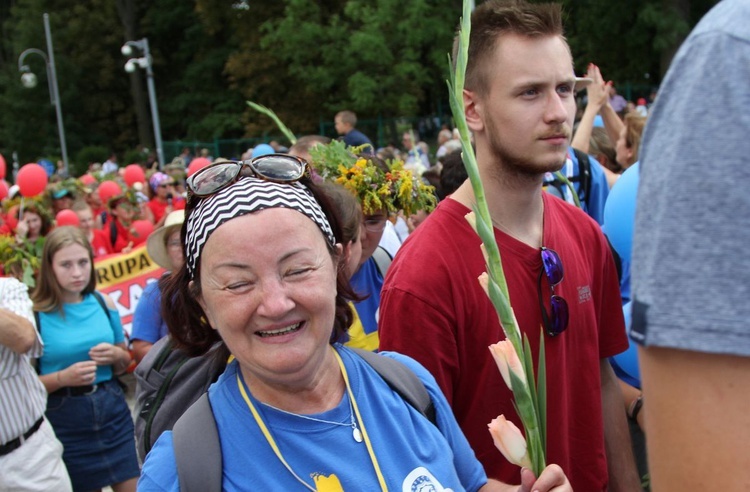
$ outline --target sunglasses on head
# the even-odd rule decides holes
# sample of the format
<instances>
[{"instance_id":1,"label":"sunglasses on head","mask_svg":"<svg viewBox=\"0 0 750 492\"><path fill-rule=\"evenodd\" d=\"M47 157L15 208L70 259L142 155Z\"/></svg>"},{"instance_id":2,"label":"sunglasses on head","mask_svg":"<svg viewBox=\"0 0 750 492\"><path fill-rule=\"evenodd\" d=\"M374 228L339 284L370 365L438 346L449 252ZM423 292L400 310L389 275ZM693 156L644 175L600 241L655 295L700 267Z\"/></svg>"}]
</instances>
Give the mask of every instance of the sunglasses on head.
<instances>
[{"instance_id":1,"label":"sunglasses on head","mask_svg":"<svg viewBox=\"0 0 750 492\"><path fill-rule=\"evenodd\" d=\"M563 265L559 256L554 250L542 247L541 250L541 256L543 267L538 280L538 295L544 328L548 335L552 337L557 336L567 329L569 318L569 311L567 303L564 298L555 294L555 287L560 284L564 277ZM542 279L546 276L551 291L550 302L550 310L548 312L544 302L544 297L542 291Z\"/></svg>"},{"instance_id":2,"label":"sunglasses on head","mask_svg":"<svg viewBox=\"0 0 750 492\"><path fill-rule=\"evenodd\" d=\"M199 197L209 196L235 183L243 176L251 176L268 181L279 183L290 183L298 181L310 173L308 164L305 160L298 157L286 154L269 154L244 161L223 161L204 168L191 176L186 183L188 188L193 195Z\"/></svg>"}]
</instances>

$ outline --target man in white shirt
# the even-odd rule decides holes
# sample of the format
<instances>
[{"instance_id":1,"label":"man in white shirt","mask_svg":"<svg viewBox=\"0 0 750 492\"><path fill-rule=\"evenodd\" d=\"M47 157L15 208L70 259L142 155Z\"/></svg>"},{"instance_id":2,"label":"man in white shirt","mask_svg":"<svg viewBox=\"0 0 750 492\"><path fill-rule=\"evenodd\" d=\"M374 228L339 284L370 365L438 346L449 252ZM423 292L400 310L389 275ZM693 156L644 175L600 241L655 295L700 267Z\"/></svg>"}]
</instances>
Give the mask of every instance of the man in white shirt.
<instances>
[{"instance_id":1,"label":"man in white shirt","mask_svg":"<svg viewBox=\"0 0 750 492\"><path fill-rule=\"evenodd\" d=\"M30 357L39 358L42 353L42 344L35 327L31 301L28 296L26 285L13 278L0 278L0 490L27 491L71 491L72 487L62 457L63 448L44 416L47 400L47 392L30 364Z\"/></svg>"}]
</instances>

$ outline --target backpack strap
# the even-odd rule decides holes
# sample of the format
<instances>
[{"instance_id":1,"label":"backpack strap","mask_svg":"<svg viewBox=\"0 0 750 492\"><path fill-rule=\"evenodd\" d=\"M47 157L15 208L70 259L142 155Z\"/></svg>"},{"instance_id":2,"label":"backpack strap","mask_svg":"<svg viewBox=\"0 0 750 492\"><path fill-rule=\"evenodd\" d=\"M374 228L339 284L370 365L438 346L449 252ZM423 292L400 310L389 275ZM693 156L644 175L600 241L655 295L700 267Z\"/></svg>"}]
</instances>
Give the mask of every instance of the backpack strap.
<instances>
[{"instance_id":1,"label":"backpack strap","mask_svg":"<svg viewBox=\"0 0 750 492\"><path fill-rule=\"evenodd\" d=\"M382 356L370 351L349 347L353 351L368 363L392 389L408 403L428 419L432 424L436 426L436 417L435 408L430 396L421 380L404 364L391 358Z\"/></svg>"},{"instance_id":2,"label":"backpack strap","mask_svg":"<svg viewBox=\"0 0 750 492\"><path fill-rule=\"evenodd\" d=\"M110 242L113 249L114 247L117 239L118 233L114 218L109 222L110 236Z\"/></svg>"},{"instance_id":3,"label":"backpack strap","mask_svg":"<svg viewBox=\"0 0 750 492\"><path fill-rule=\"evenodd\" d=\"M373 253L372 256L375 262L377 268L382 277L385 278L388 269L392 262L392 258L388 252L382 247L378 246Z\"/></svg>"},{"instance_id":4,"label":"backpack strap","mask_svg":"<svg viewBox=\"0 0 750 492\"><path fill-rule=\"evenodd\" d=\"M222 484L222 467L221 448L216 424L208 396L205 392L176 422L172 431L173 445L180 488L181 492L220 492ZM429 420L433 425L437 425L435 408L430 396L421 380L405 365L399 361L357 348L350 348L375 370L394 391Z\"/></svg>"},{"instance_id":5,"label":"backpack strap","mask_svg":"<svg viewBox=\"0 0 750 492\"><path fill-rule=\"evenodd\" d=\"M580 180L579 191L579 196L580 200L588 205L588 198L589 198L592 180L591 171L591 163L588 154L578 149L572 148L578 162Z\"/></svg>"},{"instance_id":6,"label":"backpack strap","mask_svg":"<svg viewBox=\"0 0 750 492\"><path fill-rule=\"evenodd\" d=\"M177 421L172 431L173 445L179 481L180 491L185 492L220 492L222 488L222 477L223 469L221 448L216 424L208 396L205 392Z\"/></svg>"},{"instance_id":7,"label":"backpack strap","mask_svg":"<svg viewBox=\"0 0 750 492\"><path fill-rule=\"evenodd\" d=\"M105 300L100 292L95 290L91 292L101 307L109 322L111 328L114 330L114 327L110 316L110 312Z\"/></svg>"}]
</instances>

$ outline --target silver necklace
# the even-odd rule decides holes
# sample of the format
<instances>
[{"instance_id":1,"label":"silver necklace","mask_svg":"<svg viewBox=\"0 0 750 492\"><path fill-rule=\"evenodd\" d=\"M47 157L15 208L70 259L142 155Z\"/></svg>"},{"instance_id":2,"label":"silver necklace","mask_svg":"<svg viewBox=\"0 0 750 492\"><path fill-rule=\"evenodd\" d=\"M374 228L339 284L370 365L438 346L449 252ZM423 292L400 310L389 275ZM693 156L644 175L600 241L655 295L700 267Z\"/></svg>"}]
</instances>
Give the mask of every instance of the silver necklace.
<instances>
[{"instance_id":1,"label":"silver necklace","mask_svg":"<svg viewBox=\"0 0 750 492\"><path fill-rule=\"evenodd\" d=\"M348 400L350 416L350 423L342 422L329 421L287 411L262 402L263 405L285 414L303 419L332 425L340 426L351 427L352 431L352 436L355 441L359 443L363 442L363 437L361 432L357 425L351 401L349 398Z\"/></svg>"}]
</instances>

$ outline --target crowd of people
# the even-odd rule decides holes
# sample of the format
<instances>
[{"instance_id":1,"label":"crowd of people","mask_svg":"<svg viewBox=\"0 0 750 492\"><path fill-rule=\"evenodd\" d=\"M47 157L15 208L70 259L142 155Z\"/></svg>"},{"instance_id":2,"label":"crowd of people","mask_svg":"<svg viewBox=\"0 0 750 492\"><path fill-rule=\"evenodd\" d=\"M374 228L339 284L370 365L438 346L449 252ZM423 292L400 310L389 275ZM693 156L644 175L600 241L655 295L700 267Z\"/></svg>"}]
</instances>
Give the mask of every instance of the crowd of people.
<instances>
[{"instance_id":1,"label":"crowd of people","mask_svg":"<svg viewBox=\"0 0 750 492\"><path fill-rule=\"evenodd\" d=\"M701 23L676 58L656 101L626 102L594 63L577 79L563 30L560 6L490 0L474 10L463 103L513 311L535 360L543 342L546 365L547 465L538 475L511 462L487 426L498 414L522 427L512 394L487 347L506 337L495 310L477 277L486 269L480 238L465 217L478 203L467 177L458 130L443 127L432 150L413 130L403 131L401 146L378 147L359 129L355 112L343 110L333 116L338 139L309 134L284 147L263 143L234 158L203 158L199 167L185 153L164 169L129 173L112 157L82 177L54 179L38 197L23 197L12 186L3 201L0 233L9 251L39 251L37 262L5 261L0 295L0 490L136 490L188 490L185 454L193 455L190 477L205 476L204 490L613 490L693 490L697 485L732 490L746 472L717 473L725 463L740 463L747 455L747 418L738 412L747 397L747 339L743 291L724 282L748 263L744 255L724 263L727 250L742 250L731 218L750 206L730 182L707 180L727 218L719 224L695 203L705 167L691 152L721 164L739 165L739 151L723 156L703 136L712 134L723 150L735 147L737 132L690 129L691 101L706 100L700 109L706 118L725 108L722 89L748 104L748 91L716 80L710 96L699 69L720 48L745 61L750 57L750 10L738 0L723 0ZM144 358L165 337L191 357L203 357L219 345L227 369L171 430L164 430L143 461L136 454L134 421L117 376ZM127 344L114 300L96 290L94 260L131 251L142 244L165 273L144 287ZM699 422L729 444L720 461L695 455L702 438L686 429ZM180 430L197 423L214 430L205 441L211 459L196 459ZM706 305L693 319L684 313L707 295L729 297ZM689 390L687 376L709 394L712 387L726 404ZM413 402L412 393L427 394L427 411ZM669 401L679 401L687 416L676 419ZM668 186L693 172L693 185ZM690 251L677 236L685 234L699 252ZM704 410L690 410L689 400L699 401ZM689 80L681 96L677 77ZM677 202L694 212L676 211Z\"/></svg>"}]
</instances>

